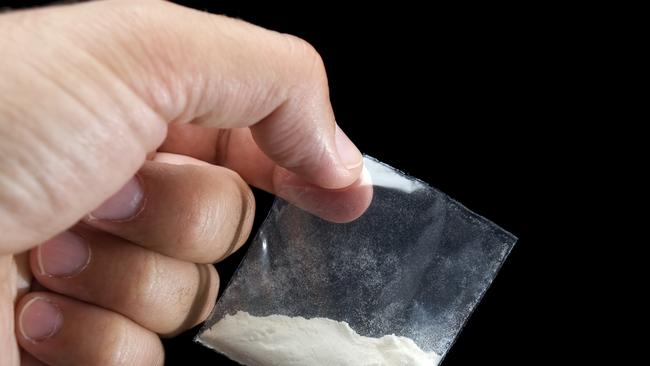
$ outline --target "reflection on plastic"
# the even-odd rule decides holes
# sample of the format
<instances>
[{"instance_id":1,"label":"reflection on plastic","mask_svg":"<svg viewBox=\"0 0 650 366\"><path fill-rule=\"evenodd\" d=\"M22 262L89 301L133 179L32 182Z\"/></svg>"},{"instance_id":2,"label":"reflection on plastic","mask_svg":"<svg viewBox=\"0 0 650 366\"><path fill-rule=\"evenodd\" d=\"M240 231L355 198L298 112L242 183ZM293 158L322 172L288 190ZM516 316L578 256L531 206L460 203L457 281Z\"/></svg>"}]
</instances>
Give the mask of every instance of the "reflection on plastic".
<instances>
[{"instance_id":1,"label":"reflection on plastic","mask_svg":"<svg viewBox=\"0 0 650 366\"><path fill-rule=\"evenodd\" d=\"M364 166L367 171L371 172L371 181L374 186L398 190L407 193L411 193L419 189L424 189L428 186L422 182L401 174L396 174L394 169L373 159L367 158L364 161Z\"/></svg>"},{"instance_id":2,"label":"reflection on plastic","mask_svg":"<svg viewBox=\"0 0 650 366\"><path fill-rule=\"evenodd\" d=\"M347 322L359 335L378 338L390 334L410 338L425 352L435 352L444 357L469 316L487 289L516 241L515 237L437 190L370 157L366 157L365 165L373 184L373 200L367 212L357 220L347 224L334 224L309 214L281 200L276 201L245 257L197 339L208 347L215 347L200 335L226 315L244 311L254 316L282 315L309 318L325 318Z\"/></svg>"}]
</instances>

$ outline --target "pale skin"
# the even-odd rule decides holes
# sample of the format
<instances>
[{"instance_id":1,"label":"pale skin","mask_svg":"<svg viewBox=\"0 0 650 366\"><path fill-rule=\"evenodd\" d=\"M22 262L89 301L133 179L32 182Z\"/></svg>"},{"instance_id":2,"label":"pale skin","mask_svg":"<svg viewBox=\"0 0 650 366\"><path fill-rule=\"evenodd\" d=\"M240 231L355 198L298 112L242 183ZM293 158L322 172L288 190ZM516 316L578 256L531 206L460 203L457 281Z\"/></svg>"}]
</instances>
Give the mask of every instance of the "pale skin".
<instances>
[{"instance_id":1,"label":"pale skin","mask_svg":"<svg viewBox=\"0 0 650 366\"><path fill-rule=\"evenodd\" d=\"M0 365L163 365L164 357L160 336L172 336L205 320L215 301L220 279L212 264L226 257L242 245L250 233L255 205L249 185L272 192L328 220L345 223L361 215L370 203L372 193L364 177L362 155L336 124L329 100L326 74L319 54L307 42L240 21L158 1L104 1L0 14L0 324Z\"/></svg>"}]
</instances>

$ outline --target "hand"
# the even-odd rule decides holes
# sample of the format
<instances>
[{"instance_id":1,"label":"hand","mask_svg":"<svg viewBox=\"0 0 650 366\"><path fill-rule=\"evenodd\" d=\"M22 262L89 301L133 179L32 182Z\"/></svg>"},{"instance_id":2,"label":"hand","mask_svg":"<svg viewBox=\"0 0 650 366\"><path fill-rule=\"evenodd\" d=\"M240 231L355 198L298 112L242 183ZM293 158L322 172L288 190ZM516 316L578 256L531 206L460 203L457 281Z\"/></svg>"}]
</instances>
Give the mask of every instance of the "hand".
<instances>
[{"instance_id":1,"label":"hand","mask_svg":"<svg viewBox=\"0 0 650 366\"><path fill-rule=\"evenodd\" d=\"M204 320L214 303L219 280L212 264L240 247L250 232L255 203L248 184L270 191L326 219L342 223L356 218L368 207L372 193L362 178L362 155L335 123L328 95L326 75L319 55L304 41L235 20L156 1L106 1L9 13L0 16L0 228L0 364L4 365L162 365L164 356L158 335L171 336ZM33 275L44 289L28 293Z\"/></svg>"}]
</instances>

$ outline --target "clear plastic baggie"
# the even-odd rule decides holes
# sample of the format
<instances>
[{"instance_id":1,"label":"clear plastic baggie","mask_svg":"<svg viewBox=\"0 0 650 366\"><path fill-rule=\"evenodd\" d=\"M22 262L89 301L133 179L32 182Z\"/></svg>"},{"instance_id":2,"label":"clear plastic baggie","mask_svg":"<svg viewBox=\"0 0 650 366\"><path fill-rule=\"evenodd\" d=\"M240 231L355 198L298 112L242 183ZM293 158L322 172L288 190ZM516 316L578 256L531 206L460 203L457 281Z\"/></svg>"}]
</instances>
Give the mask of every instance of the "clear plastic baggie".
<instances>
[{"instance_id":1,"label":"clear plastic baggie","mask_svg":"<svg viewBox=\"0 0 650 366\"><path fill-rule=\"evenodd\" d=\"M434 365L442 359L494 278L516 241L515 237L434 188L367 156L364 163L372 182L373 198L368 210L358 219L348 224L335 224L316 217L278 198L197 339L199 342L245 365ZM258 321L253 329L243 335L244 323L232 324L238 314L242 321ZM429 358L410 357L405 347L413 344ZM344 328L344 323L355 334L335 339ZM314 329L305 322L316 319L320 321ZM336 327L325 331L324 326Z\"/></svg>"}]
</instances>

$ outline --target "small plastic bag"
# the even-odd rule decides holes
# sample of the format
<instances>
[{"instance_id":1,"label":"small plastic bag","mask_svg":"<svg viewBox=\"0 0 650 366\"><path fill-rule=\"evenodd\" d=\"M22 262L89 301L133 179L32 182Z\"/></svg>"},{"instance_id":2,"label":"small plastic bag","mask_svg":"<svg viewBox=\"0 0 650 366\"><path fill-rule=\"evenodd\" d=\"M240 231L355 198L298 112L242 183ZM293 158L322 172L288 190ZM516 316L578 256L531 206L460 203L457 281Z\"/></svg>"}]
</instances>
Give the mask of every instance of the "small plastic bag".
<instances>
[{"instance_id":1,"label":"small plastic bag","mask_svg":"<svg viewBox=\"0 0 650 366\"><path fill-rule=\"evenodd\" d=\"M325 221L279 199L275 203L240 265L205 325L197 337L199 342L247 365L406 365L435 364L446 354L469 316L489 286L516 241L514 236L423 182L408 176L370 157L365 157L365 167L370 174L373 186L373 199L369 209L358 219L348 224L336 224ZM390 359L396 350L388 350L379 358L371 360L371 356L347 355L347 346L332 340L330 346L332 355L322 355L324 347L311 347L309 332L318 332L318 328L304 331L298 348L308 348L301 354L292 354L279 361L274 352L288 352L274 348L273 342L281 342L282 338L299 332L294 328L273 338L274 329L258 325L258 330L240 339L264 345L260 356L235 349L218 336L217 323L244 312L253 319L291 320L323 319L345 323L363 339L344 338L383 350L407 338L432 357L422 364L407 358ZM323 332L322 337L331 337L330 333ZM388 334L399 338L387 339ZM299 358L313 357L314 361Z\"/></svg>"}]
</instances>

